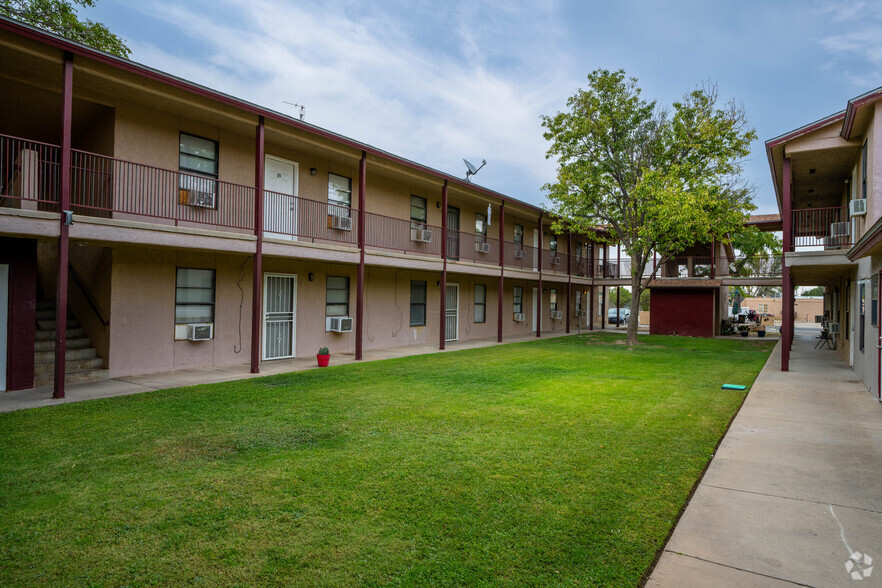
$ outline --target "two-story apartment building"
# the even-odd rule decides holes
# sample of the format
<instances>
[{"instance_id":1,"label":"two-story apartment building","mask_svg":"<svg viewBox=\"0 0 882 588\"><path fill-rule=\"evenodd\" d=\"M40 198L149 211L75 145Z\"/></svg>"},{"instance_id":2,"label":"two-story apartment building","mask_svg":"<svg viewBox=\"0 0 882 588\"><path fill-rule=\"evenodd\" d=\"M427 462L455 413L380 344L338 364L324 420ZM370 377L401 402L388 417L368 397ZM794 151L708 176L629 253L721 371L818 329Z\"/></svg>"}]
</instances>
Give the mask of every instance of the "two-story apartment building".
<instances>
[{"instance_id":1,"label":"two-story apartment building","mask_svg":"<svg viewBox=\"0 0 882 588\"><path fill-rule=\"evenodd\" d=\"M607 261L608 247L571 234L554 235L543 209L310 124L120 58L114 57L13 21L0 19L0 76L4 95L0 114L0 310L0 389L25 389L53 382L58 396L71 379L168 371L183 368L248 363L256 373L263 361L313 355L320 346L361 358L365 349L454 341L471 338L508 338L603 325L602 288L628 283Z\"/></svg>"},{"instance_id":2,"label":"two-story apartment building","mask_svg":"<svg viewBox=\"0 0 882 588\"><path fill-rule=\"evenodd\" d=\"M837 350L876 397L880 397L879 279L882 268L882 159L882 87L848 101L845 110L767 141L767 153L782 219L785 262L783 280L785 303L783 307L785 340L793 342L794 288L802 286L825 286L825 324L836 345ZM788 370L791 345L782 347L782 370Z\"/></svg>"}]
</instances>

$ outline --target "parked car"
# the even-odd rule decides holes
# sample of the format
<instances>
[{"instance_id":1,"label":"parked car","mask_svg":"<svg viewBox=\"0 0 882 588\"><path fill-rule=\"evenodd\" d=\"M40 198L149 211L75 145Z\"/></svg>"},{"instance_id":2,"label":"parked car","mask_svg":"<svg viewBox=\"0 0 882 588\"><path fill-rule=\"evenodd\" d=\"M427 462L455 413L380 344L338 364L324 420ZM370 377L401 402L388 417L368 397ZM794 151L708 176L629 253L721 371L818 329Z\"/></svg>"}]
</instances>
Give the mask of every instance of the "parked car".
<instances>
[{"instance_id":1,"label":"parked car","mask_svg":"<svg viewBox=\"0 0 882 588\"><path fill-rule=\"evenodd\" d=\"M612 308L608 310L608 323L612 325L621 326L627 326L630 315L630 308ZM617 315L618 317L618 324L617 321ZM618 309L618 315L616 314Z\"/></svg>"}]
</instances>

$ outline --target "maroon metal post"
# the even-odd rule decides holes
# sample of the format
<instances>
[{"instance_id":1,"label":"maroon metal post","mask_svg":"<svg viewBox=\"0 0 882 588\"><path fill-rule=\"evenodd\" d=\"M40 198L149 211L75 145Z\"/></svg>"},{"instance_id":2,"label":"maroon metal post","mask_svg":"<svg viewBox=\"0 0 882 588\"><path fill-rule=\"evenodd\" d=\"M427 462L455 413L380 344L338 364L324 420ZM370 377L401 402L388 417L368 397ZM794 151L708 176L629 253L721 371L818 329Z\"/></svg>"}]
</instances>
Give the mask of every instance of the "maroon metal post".
<instances>
[{"instance_id":1,"label":"maroon metal post","mask_svg":"<svg viewBox=\"0 0 882 588\"><path fill-rule=\"evenodd\" d=\"M365 231L366 217L365 213L366 199L366 152L362 150L362 154L359 164L359 172L358 183L359 187L357 232L357 236L360 253L357 277L356 323L355 360L362 360L363 354L364 295L365 265Z\"/></svg>"},{"instance_id":2,"label":"maroon metal post","mask_svg":"<svg viewBox=\"0 0 882 588\"><path fill-rule=\"evenodd\" d=\"M710 275L711 279L715 279L715 271L716 249L716 242L714 237L711 246L711 262Z\"/></svg>"},{"instance_id":3,"label":"maroon metal post","mask_svg":"<svg viewBox=\"0 0 882 588\"><path fill-rule=\"evenodd\" d=\"M442 215L442 232L441 253L443 262L440 287L440 323L439 346L439 350L445 350L446 346L446 292L447 270L447 235L448 231L447 222L448 190L448 183L445 179L442 189L442 203L441 207Z\"/></svg>"},{"instance_id":4,"label":"maroon metal post","mask_svg":"<svg viewBox=\"0 0 882 588\"><path fill-rule=\"evenodd\" d=\"M567 235L567 271L568 279L566 296L565 309L566 320L565 321L565 331L568 335L570 332L570 305L571 289L572 285L571 280L571 270L572 248L572 233L568 232Z\"/></svg>"},{"instance_id":5,"label":"maroon metal post","mask_svg":"<svg viewBox=\"0 0 882 588\"><path fill-rule=\"evenodd\" d=\"M792 249L792 231L791 227L792 193L791 187L792 177L791 159L785 157L783 161L782 186L782 235L783 239L782 256L782 300L781 367L781 371L789 371L789 366L791 335L793 328L793 317L790 302L793 295L790 271L786 259L787 255Z\"/></svg>"},{"instance_id":6,"label":"maroon metal post","mask_svg":"<svg viewBox=\"0 0 882 588\"><path fill-rule=\"evenodd\" d=\"M55 355L53 398L61 399L65 397L65 377L67 305L68 289L69 241L69 219L71 188L70 184L72 115L73 54L66 52L64 57L62 89L62 133L60 171L60 228L58 244L58 257L56 298Z\"/></svg>"},{"instance_id":7,"label":"maroon metal post","mask_svg":"<svg viewBox=\"0 0 882 588\"><path fill-rule=\"evenodd\" d=\"M498 283L498 316L497 341L501 343L503 339L503 306L504 284L504 260L505 244L504 237L505 201L500 202L499 225L499 238L500 248L499 259L500 273Z\"/></svg>"},{"instance_id":8,"label":"maroon metal post","mask_svg":"<svg viewBox=\"0 0 882 588\"><path fill-rule=\"evenodd\" d=\"M255 173L254 222L256 241L256 247L253 262L252 301L252 331L250 373L259 373L260 367L262 318L261 314L262 296L262 265L264 184L265 148L265 122L264 117L260 116L256 127L255 144Z\"/></svg>"},{"instance_id":9,"label":"maroon metal post","mask_svg":"<svg viewBox=\"0 0 882 588\"><path fill-rule=\"evenodd\" d=\"M595 296L596 292L592 280L592 286L590 290L590 294L588 299L589 325L589 331L593 331L594 325L594 312Z\"/></svg>"},{"instance_id":10,"label":"maroon metal post","mask_svg":"<svg viewBox=\"0 0 882 588\"><path fill-rule=\"evenodd\" d=\"M605 331L607 324L607 295L606 286L601 286L601 311L600 315L601 319L601 329Z\"/></svg>"},{"instance_id":11,"label":"maroon metal post","mask_svg":"<svg viewBox=\"0 0 882 588\"><path fill-rule=\"evenodd\" d=\"M542 214L540 213L538 221L539 230L538 233L538 251L537 249L538 262L537 266L538 270L537 307L536 326L536 338L541 336L542 301L542 269L543 247L543 223Z\"/></svg>"}]
</instances>

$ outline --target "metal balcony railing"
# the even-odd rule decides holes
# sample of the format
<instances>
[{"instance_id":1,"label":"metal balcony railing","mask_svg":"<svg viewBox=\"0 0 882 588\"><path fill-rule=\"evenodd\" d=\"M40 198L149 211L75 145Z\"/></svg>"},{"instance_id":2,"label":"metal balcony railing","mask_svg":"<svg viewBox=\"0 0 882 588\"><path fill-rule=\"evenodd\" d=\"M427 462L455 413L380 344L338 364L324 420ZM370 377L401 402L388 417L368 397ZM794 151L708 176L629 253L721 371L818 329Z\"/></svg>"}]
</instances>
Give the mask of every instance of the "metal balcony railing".
<instances>
[{"instance_id":1,"label":"metal balcony railing","mask_svg":"<svg viewBox=\"0 0 882 588\"><path fill-rule=\"evenodd\" d=\"M794 248L812 248L828 250L848 249L854 243L849 216L848 207L829 207L825 208L797 209L792 211L792 240Z\"/></svg>"}]
</instances>

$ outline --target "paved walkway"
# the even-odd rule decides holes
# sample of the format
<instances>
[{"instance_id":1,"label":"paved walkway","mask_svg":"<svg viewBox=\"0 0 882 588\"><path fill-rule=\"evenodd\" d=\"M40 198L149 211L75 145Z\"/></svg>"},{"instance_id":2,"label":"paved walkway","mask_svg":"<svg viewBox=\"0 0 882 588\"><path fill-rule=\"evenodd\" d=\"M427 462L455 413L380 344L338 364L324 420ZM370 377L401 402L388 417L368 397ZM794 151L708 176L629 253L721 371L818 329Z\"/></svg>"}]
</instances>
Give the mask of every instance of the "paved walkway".
<instances>
[{"instance_id":1,"label":"paved walkway","mask_svg":"<svg viewBox=\"0 0 882 588\"><path fill-rule=\"evenodd\" d=\"M882 586L882 408L835 351L813 349L817 330L797 328L789 373L780 372L780 344L760 374L664 550L646 586ZM859 564L871 575L858 583L850 577L845 565L854 551L875 559L872 571L862 558ZM851 571L860 573L860 568L852 564Z\"/></svg>"},{"instance_id":2,"label":"paved walkway","mask_svg":"<svg viewBox=\"0 0 882 588\"><path fill-rule=\"evenodd\" d=\"M244 363L205 368L176 370L176 371L121 377L90 383L68 384L65 391L65 398L58 400L52 398L52 387L48 386L34 389L0 393L0 413L18 410L94 399L128 395L154 390L234 380L307 370L317 368L315 356L301 358L263 362L260 366L261 374L250 374L250 364ZM440 352L438 343L424 345L418 345L375 350L366 350L363 355L363 362ZM447 351L451 351L500 345L495 338L489 339L476 339L446 343ZM354 353L344 353L331 355L331 366L355 363ZM506 339L502 344L536 340L535 333L527 336ZM562 331L542 335L542 339L566 336ZM570 334L577 334L575 327Z\"/></svg>"}]
</instances>

